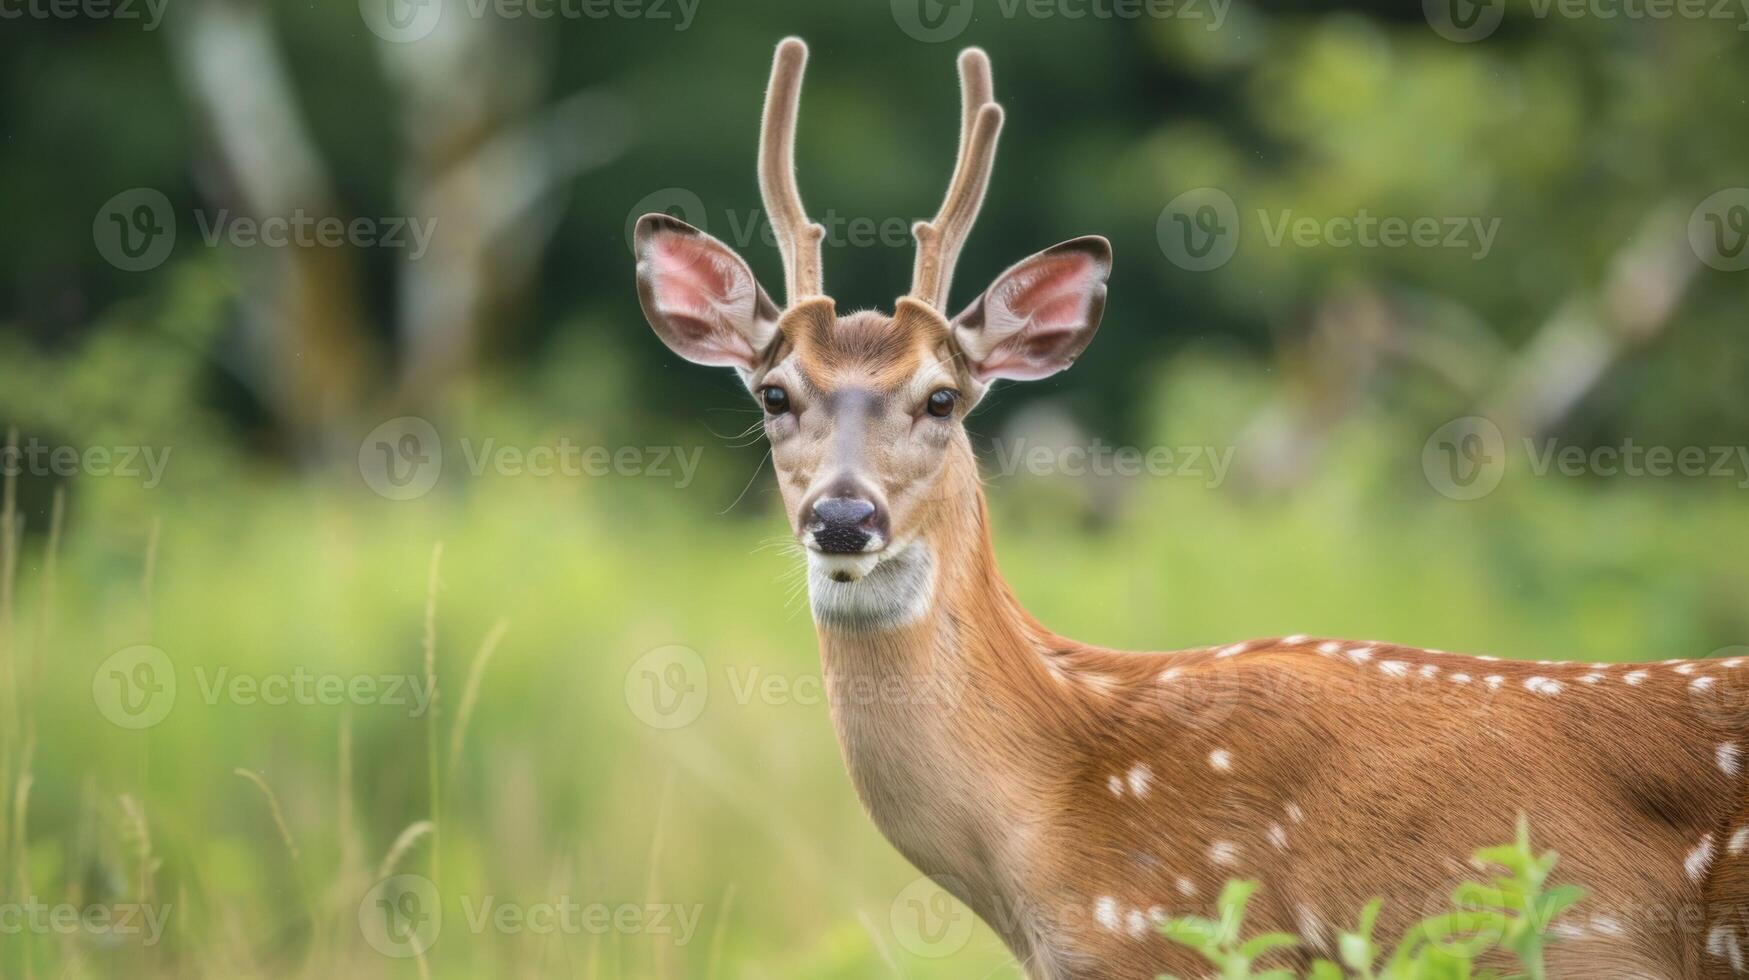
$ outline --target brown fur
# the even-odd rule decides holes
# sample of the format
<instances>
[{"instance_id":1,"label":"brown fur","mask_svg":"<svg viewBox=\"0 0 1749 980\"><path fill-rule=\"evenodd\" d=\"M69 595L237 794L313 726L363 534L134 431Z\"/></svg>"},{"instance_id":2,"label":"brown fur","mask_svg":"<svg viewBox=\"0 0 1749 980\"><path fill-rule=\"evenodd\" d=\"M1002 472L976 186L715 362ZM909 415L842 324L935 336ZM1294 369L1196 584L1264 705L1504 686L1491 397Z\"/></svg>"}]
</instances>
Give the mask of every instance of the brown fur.
<instances>
[{"instance_id":1,"label":"brown fur","mask_svg":"<svg viewBox=\"0 0 1749 980\"><path fill-rule=\"evenodd\" d=\"M1749 664L1697 663L1687 675L1674 663L1601 667L1496 661L1396 646L1294 638L1252 642L1223 658L1215 648L1143 654L1099 649L1052 634L1023 610L997 571L975 459L957 427L923 499L906 517L906 532L934 554L938 577L928 614L896 630L818 629L829 688L887 694L833 699L835 725L854 785L880 829L920 869L939 878L999 933L1035 977L1152 977L1163 971L1194 975L1201 966L1131 916L1206 914L1226 878L1261 881L1248 926L1329 942L1372 896L1385 898L1381 937L1442 909L1454 883L1480 875L1468 862L1475 849L1510 840L1519 813L1528 816L1536 845L1560 852L1559 879L1581 884L1592 896L1570 916L1579 932L1551 939L1554 977L1728 977L1729 959L1705 955L1708 930L1725 921L1749 942L1749 869L1725 849L1735 829L1749 823L1742 782L1720 769L1717 746L1749 738ZM926 335L859 314L842 334L824 333L796 346L812 377L880 377L927 360ZM1715 853L1700 881L1689 878L1684 862L1708 833ZM1117 929L1097 918L1102 897L1116 903ZM1130 771L1147 765L1144 795L1131 791ZM862 467L884 485L877 454ZM1209 761L1217 749L1230 761L1223 772ZM1324 947L1286 959L1300 967ZM1702 675L1715 679L1700 693L1689 688Z\"/></svg>"}]
</instances>

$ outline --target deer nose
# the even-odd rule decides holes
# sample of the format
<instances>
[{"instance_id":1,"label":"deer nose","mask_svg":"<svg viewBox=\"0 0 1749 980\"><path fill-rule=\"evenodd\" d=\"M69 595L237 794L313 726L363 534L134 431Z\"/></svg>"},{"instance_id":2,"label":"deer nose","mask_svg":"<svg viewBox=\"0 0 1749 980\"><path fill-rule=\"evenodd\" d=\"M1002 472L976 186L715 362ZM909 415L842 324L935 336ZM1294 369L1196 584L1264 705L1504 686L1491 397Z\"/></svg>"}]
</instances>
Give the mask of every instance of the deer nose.
<instances>
[{"instance_id":1,"label":"deer nose","mask_svg":"<svg viewBox=\"0 0 1749 980\"><path fill-rule=\"evenodd\" d=\"M806 529L812 533L814 544L820 551L839 554L859 553L865 550L871 540L884 535L884 521L874 503L861 497L833 496L817 500L811 507L812 517Z\"/></svg>"}]
</instances>

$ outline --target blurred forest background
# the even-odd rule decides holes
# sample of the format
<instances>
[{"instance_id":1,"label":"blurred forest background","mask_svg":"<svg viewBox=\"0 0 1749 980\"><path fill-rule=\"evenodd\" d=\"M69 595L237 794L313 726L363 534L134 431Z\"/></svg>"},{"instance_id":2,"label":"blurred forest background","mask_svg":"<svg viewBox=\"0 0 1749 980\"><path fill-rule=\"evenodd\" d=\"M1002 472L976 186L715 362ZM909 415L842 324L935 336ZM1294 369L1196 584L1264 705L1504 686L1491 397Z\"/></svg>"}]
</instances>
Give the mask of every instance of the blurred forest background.
<instances>
[{"instance_id":1,"label":"blurred forest background","mask_svg":"<svg viewBox=\"0 0 1749 980\"><path fill-rule=\"evenodd\" d=\"M955 308L1013 260L1076 234L1106 234L1117 254L1103 330L1073 372L992 396L969 424L988 459L999 554L1018 593L1047 624L1090 642L1153 649L1304 631L1514 656L1604 660L1705 657L1749 642L1749 347L1743 341L1749 298L1749 10L1704 5L1652 19L1615 5L1094 0L614 0L157 0L0 3L0 426L12 432L0 537L0 906L0 976L1017 977L999 943L891 853L856 805L819 698L814 643L759 441L742 433L758 416L731 373L682 364L653 338L637 307L627 234L640 212L667 209L729 242L782 294L753 176L757 120L773 44L792 33L813 45L799 128L800 188L827 232L826 283L842 309L889 305L909 280L909 222L933 213L951 168L958 115L952 58L963 44L988 48L1008 120L988 201L959 268ZM1168 449L1188 465L1127 475L1014 462L1032 446ZM635 916L544 930L478 918L480 907L553 908L568 902ZM1633 447L1700 452L1705 472L1636 474L1611 465ZM161 912L152 935L94 924L101 910ZM1432 222L1436 238L1391 240L1380 219ZM425 710L384 693L436 681ZM1570 472L1540 464L1550 446L1584 457ZM307 236L271 242L274 219L293 219ZM37 905L78 909L61 928Z\"/></svg>"}]
</instances>

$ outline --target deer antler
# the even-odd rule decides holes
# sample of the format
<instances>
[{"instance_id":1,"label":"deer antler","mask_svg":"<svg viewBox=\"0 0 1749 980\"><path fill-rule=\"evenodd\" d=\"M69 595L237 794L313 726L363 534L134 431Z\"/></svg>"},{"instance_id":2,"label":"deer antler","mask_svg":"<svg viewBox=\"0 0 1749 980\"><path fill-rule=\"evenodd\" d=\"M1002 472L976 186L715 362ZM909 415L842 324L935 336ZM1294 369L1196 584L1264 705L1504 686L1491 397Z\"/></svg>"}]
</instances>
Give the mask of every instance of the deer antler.
<instances>
[{"instance_id":1,"label":"deer antler","mask_svg":"<svg viewBox=\"0 0 1749 980\"><path fill-rule=\"evenodd\" d=\"M793 305L804 297L822 294L821 247L825 228L808 220L795 181L794 138L800 88L808 51L806 44L797 37L785 38L777 47L763 113L758 169L763 204L775 233L784 266L787 305Z\"/></svg>"},{"instance_id":2,"label":"deer antler","mask_svg":"<svg viewBox=\"0 0 1749 980\"><path fill-rule=\"evenodd\" d=\"M957 161L942 207L933 221L915 223L912 231L918 245L910 296L939 310L945 307L958 255L980 210L993 166L997 140L1003 119L1002 108L993 101L993 85L989 60L982 50L974 47L964 50L959 59L962 101L962 129Z\"/></svg>"}]
</instances>

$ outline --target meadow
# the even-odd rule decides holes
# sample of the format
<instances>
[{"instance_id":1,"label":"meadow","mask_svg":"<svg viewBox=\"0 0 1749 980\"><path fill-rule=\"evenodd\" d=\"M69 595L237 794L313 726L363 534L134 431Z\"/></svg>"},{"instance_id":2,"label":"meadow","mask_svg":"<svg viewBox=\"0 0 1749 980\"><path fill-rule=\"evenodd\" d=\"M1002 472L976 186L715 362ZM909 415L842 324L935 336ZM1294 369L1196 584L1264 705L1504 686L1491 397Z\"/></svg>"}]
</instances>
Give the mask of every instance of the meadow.
<instances>
[{"instance_id":1,"label":"meadow","mask_svg":"<svg viewBox=\"0 0 1749 980\"><path fill-rule=\"evenodd\" d=\"M764 447L705 432L695 479L471 473L460 439L526 447L615 442L599 424L540 420L532 405L483 396L480 410L445 421L445 477L416 500L385 499L354 466L288 478L216 449L179 443L158 487L122 480L23 481L7 500L27 519L13 547L5 624L7 824L5 902L153 912L158 934L33 918L0 943L0 973L22 977L1002 977L1019 975L997 939L916 877L866 820L844 775L820 689L812 628L766 471L740 496ZM1118 478L1091 494L1086 479L991 472L998 555L1017 593L1044 622L1069 635L1119 647L1160 649L1303 631L1532 659L1635 660L1722 655L1749 633L1749 526L1735 481L1605 481L1536 474L1515 458L1495 493L1467 502L1432 492L1420 462L1425 431L1376 412L1342 431L1325 466L1287 495L1184 476ZM1160 377L1153 446L1243 446L1240 427L1264 388L1232 365L1190 360ZM423 954L377 923L380 880L414 874L442 919Z\"/></svg>"}]
</instances>

